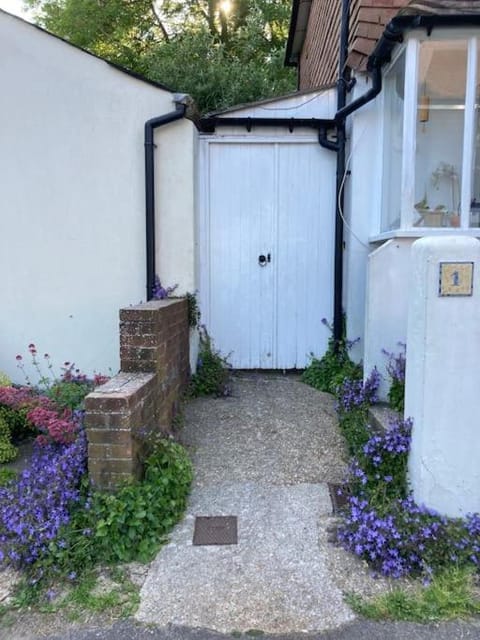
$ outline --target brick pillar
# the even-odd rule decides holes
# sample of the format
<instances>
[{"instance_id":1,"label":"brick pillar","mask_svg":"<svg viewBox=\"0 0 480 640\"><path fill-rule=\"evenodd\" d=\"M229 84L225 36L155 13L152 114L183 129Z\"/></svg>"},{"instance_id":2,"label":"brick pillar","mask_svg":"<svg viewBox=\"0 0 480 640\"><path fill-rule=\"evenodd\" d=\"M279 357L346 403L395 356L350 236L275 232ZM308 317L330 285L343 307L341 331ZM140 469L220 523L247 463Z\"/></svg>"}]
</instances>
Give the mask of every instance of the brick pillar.
<instances>
[{"instance_id":1,"label":"brick pillar","mask_svg":"<svg viewBox=\"0 0 480 640\"><path fill-rule=\"evenodd\" d=\"M183 299L166 299L120 309L120 346L121 372L107 383L88 395L85 401L86 415L85 420L88 442L89 474L97 488L112 489L124 480L142 475L142 463L149 450L149 446L156 435L169 432L178 401L189 376L189 334L187 301Z\"/></svg>"}]
</instances>

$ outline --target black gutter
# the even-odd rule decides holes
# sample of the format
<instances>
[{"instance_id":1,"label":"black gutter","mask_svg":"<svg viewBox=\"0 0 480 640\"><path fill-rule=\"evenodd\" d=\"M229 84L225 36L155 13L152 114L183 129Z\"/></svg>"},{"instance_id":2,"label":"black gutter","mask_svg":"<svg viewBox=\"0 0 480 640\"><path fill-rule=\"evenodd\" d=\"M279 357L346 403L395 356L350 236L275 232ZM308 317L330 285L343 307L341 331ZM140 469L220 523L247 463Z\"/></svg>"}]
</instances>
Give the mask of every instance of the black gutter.
<instances>
[{"instance_id":1,"label":"black gutter","mask_svg":"<svg viewBox=\"0 0 480 640\"><path fill-rule=\"evenodd\" d=\"M200 127L203 132L208 133L213 133L218 126L245 126L249 133L254 126L277 127L287 127L291 133L294 128L312 128L322 132L336 127L335 121L331 119L305 118L290 118L236 117L228 117L208 116L200 120Z\"/></svg>"},{"instance_id":2,"label":"black gutter","mask_svg":"<svg viewBox=\"0 0 480 640\"><path fill-rule=\"evenodd\" d=\"M148 120L144 126L145 166L146 221L146 297L147 301L152 299L153 295L153 290L156 272L155 257L155 187L154 164L154 152L155 148L154 139L154 130L169 123L183 118L186 111L186 106L182 104L178 104L175 110L161 116Z\"/></svg>"},{"instance_id":3,"label":"black gutter","mask_svg":"<svg viewBox=\"0 0 480 640\"><path fill-rule=\"evenodd\" d=\"M403 35L405 31L418 28L424 28L429 36L434 27L446 27L450 28L470 26L476 27L480 26L480 13L476 14L459 14L453 15L443 14L418 15L403 13L396 16L387 24L383 33L368 60L367 65L367 70L372 71L390 61L392 51L396 44L403 41Z\"/></svg>"}]
</instances>

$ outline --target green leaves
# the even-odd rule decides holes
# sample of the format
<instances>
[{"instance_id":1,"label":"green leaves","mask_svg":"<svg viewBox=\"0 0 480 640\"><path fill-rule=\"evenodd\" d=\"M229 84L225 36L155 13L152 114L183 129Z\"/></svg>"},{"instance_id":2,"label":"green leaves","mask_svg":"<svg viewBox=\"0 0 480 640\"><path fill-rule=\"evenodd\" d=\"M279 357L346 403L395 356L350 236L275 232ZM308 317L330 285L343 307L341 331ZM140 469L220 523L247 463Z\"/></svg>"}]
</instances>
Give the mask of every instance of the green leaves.
<instances>
[{"instance_id":1,"label":"green leaves","mask_svg":"<svg viewBox=\"0 0 480 640\"><path fill-rule=\"evenodd\" d=\"M226 358L214 349L213 341L203 327L200 334L200 346L197 364L197 371L192 377L190 388L190 392L194 397L203 396L224 396L229 395L228 381L229 375L229 365Z\"/></svg>"},{"instance_id":2,"label":"green leaves","mask_svg":"<svg viewBox=\"0 0 480 640\"><path fill-rule=\"evenodd\" d=\"M67 571L75 570L79 572L95 563L124 562L136 560L144 562L151 560L168 533L181 517L184 511L193 475L192 466L185 450L178 444L170 440L159 440L153 454L147 459L144 481L127 484L114 494L96 492L86 497L81 507L72 514L71 522L60 536L68 542L64 548L55 550L55 565Z\"/></svg>"},{"instance_id":3,"label":"green leaves","mask_svg":"<svg viewBox=\"0 0 480 640\"><path fill-rule=\"evenodd\" d=\"M28 4L38 10L38 22L50 31L91 52L146 76L150 79L191 95L202 113L289 92L295 89L296 76L293 70L284 67L283 60L291 7L291 0L232 0L232 10L227 14L220 9L221 0L188 0L181 2L166 0L160 4L145 0L27 0Z\"/></svg>"},{"instance_id":4,"label":"green leaves","mask_svg":"<svg viewBox=\"0 0 480 640\"><path fill-rule=\"evenodd\" d=\"M336 394L339 388L345 380L360 380L362 377L362 367L351 360L349 356L349 349L353 346L354 342L348 341L346 337L346 319L344 315L343 319L342 338L336 349L332 328L324 318L321 322L332 331L332 335L329 340L327 350L321 359L315 358L313 353L310 365L306 368L302 376L302 381L321 391Z\"/></svg>"}]
</instances>

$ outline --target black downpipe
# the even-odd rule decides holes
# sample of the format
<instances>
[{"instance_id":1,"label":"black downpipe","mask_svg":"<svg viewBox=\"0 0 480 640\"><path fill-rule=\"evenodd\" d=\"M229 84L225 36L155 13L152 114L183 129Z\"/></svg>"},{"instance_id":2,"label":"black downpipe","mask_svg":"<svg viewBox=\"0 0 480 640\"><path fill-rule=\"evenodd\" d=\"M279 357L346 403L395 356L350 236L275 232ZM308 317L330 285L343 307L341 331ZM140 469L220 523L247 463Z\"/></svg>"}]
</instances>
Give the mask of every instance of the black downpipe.
<instances>
[{"instance_id":1,"label":"black downpipe","mask_svg":"<svg viewBox=\"0 0 480 640\"><path fill-rule=\"evenodd\" d=\"M380 67L374 67L372 70L372 86L367 92L352 102L339 109L335 115L335 121L338 123L345 122L346 118L352 113L375 98L382 90L382 76Z\"/></svg>"},{"instance_id":2,"label":"black downpipe","mask_svg":"<svg viewBox=\"0 0 480 640\"><path fill-rule=\"evenodd\" d=\"M343 221L344 199L344 191L343 187L346 164L345 150L346 144L345 118L336 118L345 109L347 94L347 85L346 68L348 53L349 25L349 0L342 0L342 12L339 63L339 74L337 88L337 113L335 117L337 124L337 152L336 185L335 226L334 279L334 300L333 333L335 348L337 353L341 343L343 331L343 308L342 304L343 294L343 245L344 225Z\"/></svg>"},{"instance_id":3,"label":"black downpipe","mask_svg":"<svg viewBox=\"0 0 480 640\"><path fill-rule=\"evenodd\" d=\"M184 117L186 110L186 105L177 105L176 110L155 118L148 120L144 126L145 166L146 221L146 301L151 300L153 296L153 290L156 270L155 257L155 188L154 165L154 152L155 148L154 139L154 133L155 129Z\"/></svg>"}]
</instances>

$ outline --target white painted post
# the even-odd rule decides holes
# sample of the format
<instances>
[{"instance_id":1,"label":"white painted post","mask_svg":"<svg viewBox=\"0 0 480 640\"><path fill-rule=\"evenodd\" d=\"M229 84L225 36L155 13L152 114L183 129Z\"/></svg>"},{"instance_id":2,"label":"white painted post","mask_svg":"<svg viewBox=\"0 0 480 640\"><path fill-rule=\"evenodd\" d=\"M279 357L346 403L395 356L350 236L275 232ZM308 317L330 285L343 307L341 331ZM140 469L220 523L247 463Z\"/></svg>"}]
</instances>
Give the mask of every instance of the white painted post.
<instances>
[{"instance_id":1,"label":"white painted post","mask_svg":"<svg viewBox=\"0 0 480 640\"><path fill-rule=\"evenodd\" d=\"M471 512L480 512L480 249L480 242L473 238L458 236L445 237L429 237L418 240L412 246L412 272L407 337L407 356L405 416L413 418L412 446L409 461L410 482L416 502L452 517L463 516Z\"/></svg>"}]
</instances>

